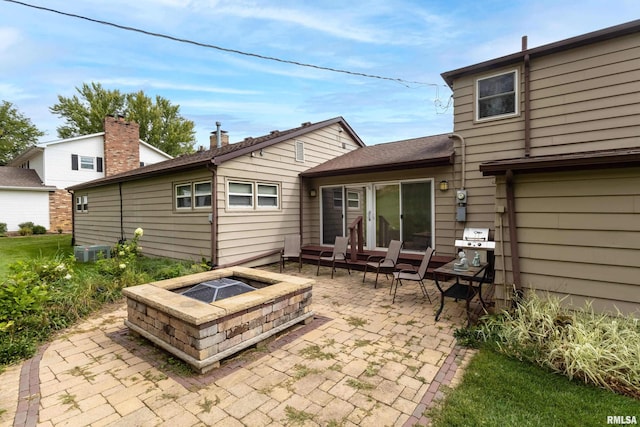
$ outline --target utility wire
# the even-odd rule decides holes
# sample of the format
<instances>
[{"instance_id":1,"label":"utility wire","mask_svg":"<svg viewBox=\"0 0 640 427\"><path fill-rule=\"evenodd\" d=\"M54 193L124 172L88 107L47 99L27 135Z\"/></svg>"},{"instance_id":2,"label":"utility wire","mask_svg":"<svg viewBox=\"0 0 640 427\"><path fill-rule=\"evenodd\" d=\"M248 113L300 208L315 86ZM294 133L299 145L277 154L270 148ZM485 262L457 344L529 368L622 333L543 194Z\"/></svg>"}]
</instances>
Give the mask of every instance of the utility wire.
<instances>
[{"instance_id":1,"label":"utility wire","mask_svg":"<svg viewBox=\"0 0 640 427\"><path fill-rule=\"evenodd\" d=\"M3 0L6 2L12 3L65 16L83 20L128 31L136 32L142 34L188 44L251 57L299 66L363 77L391 81L396 82L404 85L413 84L433 86L438 86L437 84L405 80L406 79L388 77L328 67L321 66L290 60L237 50L177 37L169 35L145 30L137 28L75 14L41 6L34 5L15 0Z\"/></svg>"}]
</instances>

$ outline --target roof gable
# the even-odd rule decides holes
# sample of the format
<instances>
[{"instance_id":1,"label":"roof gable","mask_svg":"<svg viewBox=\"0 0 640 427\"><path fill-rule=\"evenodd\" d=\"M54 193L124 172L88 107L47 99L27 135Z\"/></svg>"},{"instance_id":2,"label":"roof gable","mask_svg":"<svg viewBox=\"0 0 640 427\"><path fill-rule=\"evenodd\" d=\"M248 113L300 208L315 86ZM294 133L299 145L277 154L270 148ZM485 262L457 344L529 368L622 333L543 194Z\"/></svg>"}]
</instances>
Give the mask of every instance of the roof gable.
<instances>
[{"instance_id":1,"label":"roof gable","mask_svg":"<svg viewBox=\"0 0 640 427\"><path fill-rule=\"evenodd\" d=\"M274 145L278 143L298 137L334 124L340 124L343 128L360 147L366 146L359 137L341 116L331 119L315 123L304 123L298 127L283 131L273 131L268 134L255 138L249 137L239 142L190 154L184 155L168 160L111 176L70 187L69 190L74 190L113 183L155 176L172 172L187 171L211 165L219 165L242 155Z\"/></svg>"}]
</instances>

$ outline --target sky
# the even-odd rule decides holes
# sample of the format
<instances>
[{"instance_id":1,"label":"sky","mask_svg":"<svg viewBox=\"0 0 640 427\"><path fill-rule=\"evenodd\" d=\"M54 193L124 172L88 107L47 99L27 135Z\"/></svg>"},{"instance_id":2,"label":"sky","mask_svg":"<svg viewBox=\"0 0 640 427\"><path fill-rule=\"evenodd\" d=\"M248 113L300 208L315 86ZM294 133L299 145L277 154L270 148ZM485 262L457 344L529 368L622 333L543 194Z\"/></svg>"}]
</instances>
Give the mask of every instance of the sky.
<instances>
[{"instance_id":1,"label":"sky","mask_svg":"<svg viewBox=\"0 0 640 427\"><path fill-rule=\"evenodd\" d=\"M62 97L73 97L84 83L96 82L124 93L143 91L148 97L162 96L180 107L180 114L195 123L197 145L207 146L218 120L233 142L299 126L302 122L317 122L342 115L367 145L453 132L453 108L450 91L439 74L519 51L525 34L531 48L638 19L640 15L639 0L529 0L441 1L419 0L321 0L315 1L261 0L0 0L0 101L9 101L45 135L40 141L58 140L56 129L65 122L48 110ZM180 42L29 7L33 5L207 45ZM281 61L298 62L316 67L306 67ZM263 59L253 55L275 58L280 61ZM327 71L324 67L346 72Z\"/></svg>"}]
</instances>

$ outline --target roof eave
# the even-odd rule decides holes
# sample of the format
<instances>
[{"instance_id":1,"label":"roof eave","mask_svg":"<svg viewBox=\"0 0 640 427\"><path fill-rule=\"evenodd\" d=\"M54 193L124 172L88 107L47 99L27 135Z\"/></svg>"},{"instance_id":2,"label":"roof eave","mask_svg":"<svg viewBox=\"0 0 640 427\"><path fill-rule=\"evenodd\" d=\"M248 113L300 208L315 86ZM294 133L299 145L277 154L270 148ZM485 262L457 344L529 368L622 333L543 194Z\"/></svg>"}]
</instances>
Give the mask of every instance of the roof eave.
<instances>
[{"instance_id":1,"label":"roof eave","mask_svg":"<svg viewBox=\"0 0 640 427\"><path fill-rule=\"evenodd\" d=\"M305 178L315 178L336 176L349 175L364 173L383 172L393 170L401 170L452 165L454 162L454 152L448 155L429 159L423 159L414 161L388 164L380 164L357 167L349 168L348 169L344 168L331 170L312 172L303 172L299 175Z\"/></svg>"},{"instance_id":2,"label":"roof eave","mask_svg":"<svg viewBox=\"0 0 640 427\"><path fill-rule=\"evenodd\" d=\"M454 70L442 73L441 76L452 90L454 80L460 77L471 74L478 74L486 71L515 63L522 62L527 54L531 58L543 56L603 41L635 33L640 32L640 20L630 21L630 22L596 31L523 51L501 57Z\"/></svg>"},{"instance_id":3,"label":"roof eave","mask_svg":"<svg viewBox=\"0 0 640 427\"><path fill-rule=\"evenodd\" d=\"M596 169L602 169L626 167L635 167L640 166L640 152L634 151L635 152L615 153L609 153L568 157L566 158L555 157L543 158L524 158L484 163L479 166L480 171L486 176L493 176L504 175L509 170L519 173L532 173L562 171L570 171Z\"/></svg>"}]
</instances>

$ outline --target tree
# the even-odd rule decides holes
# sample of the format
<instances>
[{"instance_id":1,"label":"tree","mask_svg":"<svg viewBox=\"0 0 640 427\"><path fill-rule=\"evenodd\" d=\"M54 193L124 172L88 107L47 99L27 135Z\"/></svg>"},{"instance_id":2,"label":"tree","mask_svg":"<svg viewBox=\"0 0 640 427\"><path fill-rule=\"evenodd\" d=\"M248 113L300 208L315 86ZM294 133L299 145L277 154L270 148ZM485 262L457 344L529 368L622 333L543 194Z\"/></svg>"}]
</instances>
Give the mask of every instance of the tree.
<instances>
[{"instance_id":1,"label":"tree","mask_svg":"<svg viewBox=\"0 0 640 427\"><path fill-rule=\"evenodd\" d=\"M173 156L193 152L195 141L194 123L182 117L179 112L179 106L172 105L170 101L160 96L155 96L155 102L141 91L134 93L123 94L118 90L110 90L103 88L101 84L92 82L91 85L84 83L81 88L76 87L78 94L69 98L58 95L58 103L50 107L50 111L65 120L65 124L57 128L59 138L66 138L94 133L103 132L103 120L107 115L122 114L126 120L138 123L140 127L140 138L148 143Z\"/></svg>"},{"instance_id":2,"label":"tree","mask_svg":"<svg viewBox=\"0 0 640 427\"><path fill-rule=\"evenodd\" d=\"M40 137L44 136L44 132L41 131L31 123L31 121L22 114L9 101L3 101L0 105L0 165L5 165L29 146L35 144Z\"/></svg>"}]
</instances>

